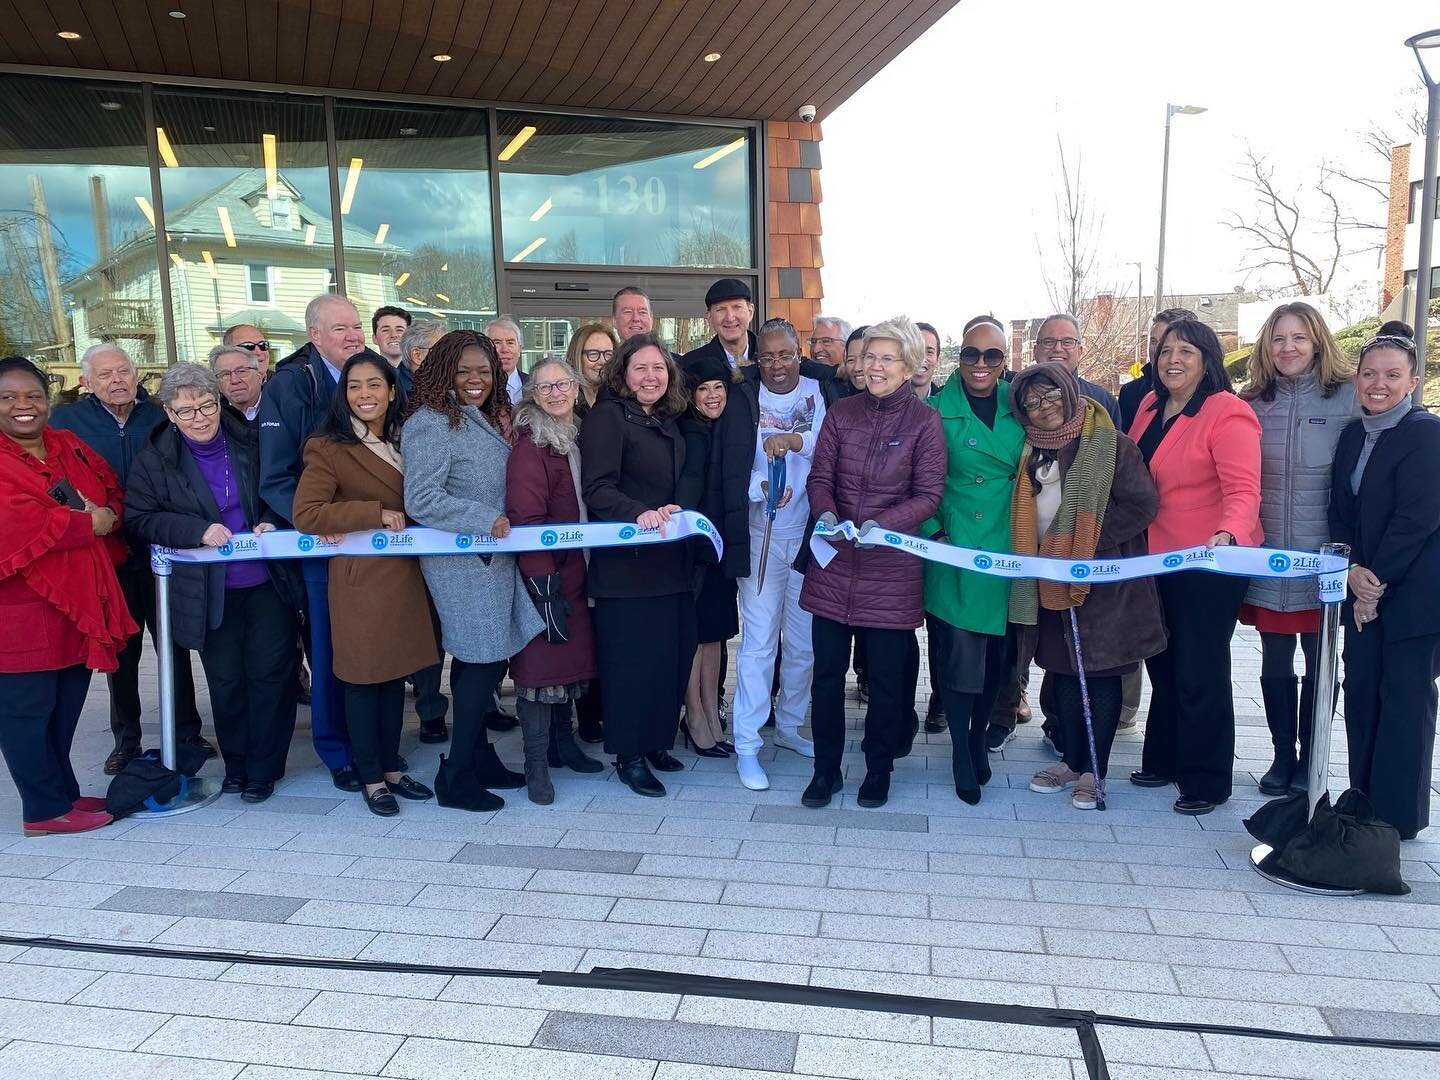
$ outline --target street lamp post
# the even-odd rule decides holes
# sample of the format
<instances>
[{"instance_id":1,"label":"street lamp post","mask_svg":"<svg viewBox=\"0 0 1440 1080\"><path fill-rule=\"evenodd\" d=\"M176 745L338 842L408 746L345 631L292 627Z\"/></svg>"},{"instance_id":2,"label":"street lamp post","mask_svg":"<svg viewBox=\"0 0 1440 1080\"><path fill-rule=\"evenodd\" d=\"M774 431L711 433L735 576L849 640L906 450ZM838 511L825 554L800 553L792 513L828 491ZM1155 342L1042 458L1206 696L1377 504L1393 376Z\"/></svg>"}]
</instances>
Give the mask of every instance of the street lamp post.
<instances>
[{"instance_id":1,"label":"street lamp post","mask_svg":"<svg viewBox=\"0 0 1440 1080\"><path fill-rule=\"evenodd\" d=\"M1404 43L1413 50L1428 90L1428 102L1420 211L1420 228L1413 325L1416 332L1417 357L1420 380L1414 392L1414 403L1424 405L1425 373L1429 302L1431 293L1432 251L1437 190L1437 139L1440 135L1440 84L1427 67L1422 50L1440 48L1440 28L1412 36Z\"/></svg>"},{"instance_id":2,"label":"street lamp post","mask_svg":"<svg viewBox=\"0 0 1440 1080\"><path fill-rule=\"evenodd\" d=\"M1167 104L1166 113L1162 175L1162 191L1160 215L1159 248L1157 263L1157 280L1155 296L1156 312L1160 310L1163 304L1163 296L1168 190L1168 175L1170 152L1170 142L1171 120L1174 115L1197 115L1206 112L1206 107Z\"/></svg>"}]
</instances>

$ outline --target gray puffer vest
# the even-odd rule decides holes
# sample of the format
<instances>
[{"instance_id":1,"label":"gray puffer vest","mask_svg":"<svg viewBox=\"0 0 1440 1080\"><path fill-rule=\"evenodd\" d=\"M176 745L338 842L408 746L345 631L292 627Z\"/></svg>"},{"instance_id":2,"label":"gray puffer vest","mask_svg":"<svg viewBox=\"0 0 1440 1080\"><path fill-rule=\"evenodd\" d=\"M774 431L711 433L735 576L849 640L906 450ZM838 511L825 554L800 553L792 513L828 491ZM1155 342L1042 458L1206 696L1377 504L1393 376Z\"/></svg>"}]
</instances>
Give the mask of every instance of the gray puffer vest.
<instances>
[{"instance_id":1,"label":"gray puffer vest","mask_svg":"<svg viewBox=\"0 0 1440 1080\"><path fill-rule=\"evenodd\" d=\"M1313 372L1297 376L1277 378L1274 400L1253 399L1249 401L1261 425L1261 522L1267 547L1316 552L1329 538L1328 515L1332 463L1341 431L1359 412L1354 390L1349 381L1337 388L1329 398L1324 397ZM1245 599L1248 603L1280 613L1319 607L1316 582L1313 578L1254 578Z\"/></svg>"}]
</instances>

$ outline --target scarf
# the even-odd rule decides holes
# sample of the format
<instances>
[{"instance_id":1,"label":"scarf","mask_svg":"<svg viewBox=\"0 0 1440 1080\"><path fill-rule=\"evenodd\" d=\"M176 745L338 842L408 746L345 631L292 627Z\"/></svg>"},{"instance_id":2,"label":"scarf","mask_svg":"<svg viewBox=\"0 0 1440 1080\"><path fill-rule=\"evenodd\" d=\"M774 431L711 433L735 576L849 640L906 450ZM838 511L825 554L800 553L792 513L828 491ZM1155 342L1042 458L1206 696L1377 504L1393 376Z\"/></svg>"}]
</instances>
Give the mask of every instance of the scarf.
<instances>
[{"instance_id":1,"label":"scarf","mask_svg":"<svg viewBox=\"0 0 1440 1080\"><path fill-rule=\"evenodd\" d=\"M352 429L363 445L374 454L403 475L403 460L399 449L394 444L380 440L362 421L352 415Z\"/></svg>"},{"instance_id":2,"label":"scarf","mask_svg":"<svg viewBox=\"0 0 1440 1080\"><path fill-rule=\"evenodd\" d=\"M1016 554L1083 560L1094 558L1113 481L1117 448L1117 433L1106 411L1089 398L1081 398L1077 416L1081 421L1077 454L1063 478L1060 508L1044 537L1037 542L1037 519L1034 486L1023 469L1013 491L1011 514L1012 546ZM1057 612L1082 605L1090 589L1084 582L1060 583L1015 578L1010 589L1009 621L1022 625L1035 625L1040 607ZM1027 463L1035 446L1033 429L1026 427L1027 439L1020 459Z\"/></svg>"},{"instance_id":3,"label":"scarf","mask_svg":"<svg viewBox=\"0 0 1440 1080\"><path fill-rule=\"evenodd\" d=\"M94 671L111 672L117 668L117 655L137 629L130 615L115 573L119 541L108 538L57 551L56 546L69 528L73 511L59 507L47 492L61 479L66 479L95 504L118 505L119 486L104 459L86 454L79 439L67 432L45 429L46 461L41 461L7 437L0 436L0 578L17 575L76 628L85 641L85 665Z\"/></svg>"}]
</instances>

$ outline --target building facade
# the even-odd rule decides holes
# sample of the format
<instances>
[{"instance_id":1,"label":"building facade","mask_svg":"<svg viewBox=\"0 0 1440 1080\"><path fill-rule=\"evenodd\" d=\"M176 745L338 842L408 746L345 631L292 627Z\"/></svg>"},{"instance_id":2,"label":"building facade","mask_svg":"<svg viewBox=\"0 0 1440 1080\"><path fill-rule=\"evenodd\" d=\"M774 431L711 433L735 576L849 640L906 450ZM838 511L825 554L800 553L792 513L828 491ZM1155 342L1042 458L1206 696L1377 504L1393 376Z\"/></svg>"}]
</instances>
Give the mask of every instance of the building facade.
<instances>
[{"instance_id":1,"label":"building facade","mask_svg":"<svg viewBox=\"0 0 1440 1080\"><path fill-rule=\"evenodd\" d=\"M1408 320L1418 273L1424 150L1421 142L1393 147L1391 154L1391 171L1385 252L1384 257L1383 306L1387 307L1406 290L1406 316ZM1432 269L1429 295L1432 300L1440 296L1440 265ZM1440 192L1437 192L1436 206L1431 210L1436 220L1440 220Z\"/></svg>"}]
</instances>

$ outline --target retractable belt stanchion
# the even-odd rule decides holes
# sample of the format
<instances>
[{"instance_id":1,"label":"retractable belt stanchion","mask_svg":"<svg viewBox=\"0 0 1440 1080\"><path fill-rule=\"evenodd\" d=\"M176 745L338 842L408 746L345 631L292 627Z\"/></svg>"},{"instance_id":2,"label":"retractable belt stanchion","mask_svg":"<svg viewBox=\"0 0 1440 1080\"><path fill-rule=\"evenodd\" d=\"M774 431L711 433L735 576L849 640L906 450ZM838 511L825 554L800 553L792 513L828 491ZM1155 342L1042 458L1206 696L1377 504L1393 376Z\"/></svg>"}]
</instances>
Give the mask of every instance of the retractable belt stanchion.
<instances>
[{"instance_id":1,"label":"retractable belt stanchion","mask_svg":"<svg viewBox=\"0 0 1440 1080\"><path fill-rule=\"evenodd\" d=\"M1317 804L1329 788L1329 763L1334 713L1340 619L1345 592L1342 588L1321 589L1322 613L1316 672L1310 755L1307 780L1308 817L1313 818ZM1257 872L1275 883L1310 894L1334 896L1351 896L1363 894L1363 889L1340 888L1304 880L1287 873L1275 865L1274 852L1269 844L1260 844L1251 850L1251 863ZM1348 558L1351 549L1345 544L1326 544L1321 547L1321 554Z\"/></svg>"},{"instance_id":2,"label":"retractable belt stanchion","mask_svg":"<svg viewBox=\"0 0 1440 1080\"><path fill-rule=\"evenodd\" d=\"M162 765L171 770L177 770L177 748L175 724L174 656L169 597L172 560L160 550L152 550L151 563L156 589L156 641L158 664ZM221 793L220 784L211 778L187 777L182 774L180 791L171 801L162 804L147 800L147 804L135 813L137 817L158 817L178 815L200 808L218 799Z\"/></svg>"}]
</instances>

